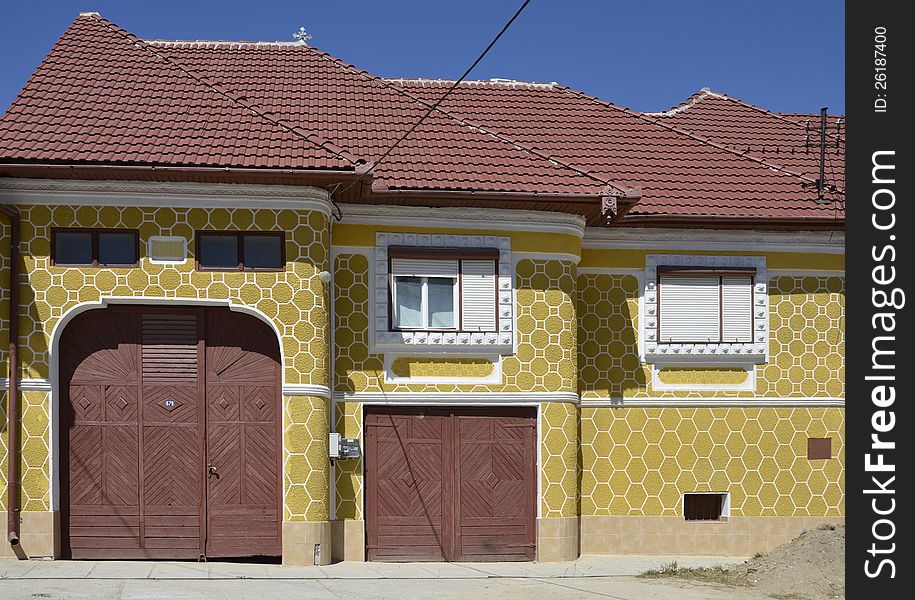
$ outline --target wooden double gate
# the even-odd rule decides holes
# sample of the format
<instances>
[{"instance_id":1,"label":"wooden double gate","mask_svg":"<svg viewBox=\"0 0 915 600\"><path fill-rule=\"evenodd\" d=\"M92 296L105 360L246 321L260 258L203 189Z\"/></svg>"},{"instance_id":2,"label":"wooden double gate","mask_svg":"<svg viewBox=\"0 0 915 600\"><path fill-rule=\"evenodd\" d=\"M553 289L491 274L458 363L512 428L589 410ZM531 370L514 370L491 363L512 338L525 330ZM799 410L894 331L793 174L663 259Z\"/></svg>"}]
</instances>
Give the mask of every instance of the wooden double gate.
<instances>
[{"instance_id":1,"label":"wooden double gate","mask_svg":"<svg viewBox=\"0 0 915 600\"><path fill-rule=\"evenodd\" d=\"M533 560L535 555L536 441L535 409L445 409L365 407L366 449L365 453L367 556L369 560L396 561L486 561Z\"/></svg>"},{"instance_id":2,"label":"wooden double gate","mask_svg":"<svg viewBox=\"0 0 915 600\"><path fill-rule=\"evenodd\" d=\"M61 481L62 553L69 558L149 558L162 559L212 557L277 556L281 554L281 371L278 342L272 330L256 318L222 309L161 310L148 307L114 307L80 314L65 329L60 342L62 457Z\"/></svg>"}]
</instances>

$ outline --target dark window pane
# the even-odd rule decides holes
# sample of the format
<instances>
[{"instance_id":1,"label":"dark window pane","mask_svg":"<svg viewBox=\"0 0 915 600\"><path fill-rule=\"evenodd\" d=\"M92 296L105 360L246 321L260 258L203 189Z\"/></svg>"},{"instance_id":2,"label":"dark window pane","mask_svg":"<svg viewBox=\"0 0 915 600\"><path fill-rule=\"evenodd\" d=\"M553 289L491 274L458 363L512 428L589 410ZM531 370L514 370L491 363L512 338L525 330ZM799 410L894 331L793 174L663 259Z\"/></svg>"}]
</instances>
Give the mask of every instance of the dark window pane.
<instances>
[{"instance_id":1,"label":"dark window pane","mask_svg":"<svg viewBox=\"0 0 915 600\"><path fill-rule=\"evenodd\" d=\"M92 250L91 233L87 232L62 232L55 232L55 250L54 263L59 264L84 265L92 263Z\"/></svg>"},{"instance_id":2,"label":"dark window pane","mask_svg":"<svg viewBox=\"0 0 915 600\"><path fill-rule=\"evenodd\" d=\"M220 268L237 269L238 265L238 259L237 236L233 235L200 235L199 240L198 257L199 263L202 268Z\"/></svg>"},{"instance_id":3,"label":"dark window pane","mask_svg":"<svg viewBox=\"0 0 915 600\"><path fill-rule=\"evenodd\" d=\"M137 263L137 254L136 239L134 233L110 232L101 232L98 234L99 246L99 265L131 265Z\"/></svg>"},{"instance_id":4,"label":"dark window pane","mask_svg":"<svg viewBox=\"0 0 915 600\"><path fill-rule=\"evenodd\" d=\"M282 246L283 240L280 236L270 235L246 235L243 240L244 246L244 264L245 268L262 268L277 269L282 267Z\"/></svg>"}]
</instances>

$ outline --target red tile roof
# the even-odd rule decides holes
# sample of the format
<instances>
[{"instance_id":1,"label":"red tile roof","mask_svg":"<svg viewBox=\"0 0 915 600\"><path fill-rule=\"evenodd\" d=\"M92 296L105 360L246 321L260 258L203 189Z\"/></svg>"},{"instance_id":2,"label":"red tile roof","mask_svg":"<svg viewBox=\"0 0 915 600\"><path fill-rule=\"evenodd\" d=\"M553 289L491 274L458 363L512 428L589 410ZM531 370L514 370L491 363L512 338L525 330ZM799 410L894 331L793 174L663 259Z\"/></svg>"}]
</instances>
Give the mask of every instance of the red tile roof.
<instances>
[{"instance_id":1,"label":"red tile roof","mask_svg":"<svg viewBox=\"0 0 915 600\"><path fill-rule=\"evenodd\" d=\"M313 48L297 43L143 41L94 14L80 15L56 45L0 121L0 163L191 166L350 171L371 164L422 115L453 82L380 79ZM372 191L478 192L514 192L519 195L594 198L640 186L643 197L626 219L655 218L830 220L843 217L839 201L830 205L816 204L809 153L797 149L800 116L779 115L720 96L703 93L665 114L637 113L559 85L498 81L464 83L372 174ZM832 167L845 172L838 156ZM789 160L784 156L790 149L798 155Z\"/></svg>"},{"instance_id":2,"label":"red tile roof","mask_svg":"<svg viewBox=\"0 0 915 600\"><path fill-rule=\"evenodd\" d=\"M685 126L670 116L635 112L557 84L525 84L524 82L465 82L439 107L445 112L524 144L535 146L559 158L606 179L642 188L642 198L626 217L689 216L703 218L749 217L759 219L821 219L829 221L844 216L840 203L817 204L815 178L805 170L796 170L770 159L768 155L758 156L736 146L730 138L716 139L696 124ZM438 97L452 82L433 80L393 80L429 102ZM726 123L721 129L733 132L735 140L749 123L740 104L729 102L716 117ZM760 121L772 120L789 132L775 131L784 137L804 128L786 118L754 108L760 112ZM752 123L747 136L770 134L769 130ZM844 171L843 161L833 159L833 166Z\"/></svg>"},{"instance_id":3,"label":"red tile roof","mask_svg":"<svg viewBox=\"0 0 915 600\"><path fill-rule=\"evenodd\" d=\"M720 93L712 92L706 88L679 105L662 113L647 113L686 131L721 144L737 152L741 152L772 165L815 181L819 178L819 133L814 129L820 126L821 118L819 114L790 114L775 113ZM840 201L844 187L845 118L838 115L827 115L827 144L825 178L827 185L835 188L830 197Z\"/></svg>"}]
</instances>

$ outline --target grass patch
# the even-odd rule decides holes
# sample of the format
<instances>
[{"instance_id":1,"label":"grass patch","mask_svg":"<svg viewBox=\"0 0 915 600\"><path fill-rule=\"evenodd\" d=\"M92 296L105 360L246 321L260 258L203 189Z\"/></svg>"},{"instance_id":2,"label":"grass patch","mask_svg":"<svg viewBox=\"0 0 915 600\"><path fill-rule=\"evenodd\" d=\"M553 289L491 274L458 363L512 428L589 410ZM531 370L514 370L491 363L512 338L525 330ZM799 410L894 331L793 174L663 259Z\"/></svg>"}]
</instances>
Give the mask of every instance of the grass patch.
<instances>
[{"instance_id":1,"label":"grass patch","mask_svg":"<svg viewBox=\"0 0 915 600\"><path fill-rule=\"evenodd\" d=\"M720 565L715 565L711 567L682 567L675 561L663 564L655 569L650 569L638 575L638 577L650 579L671 578L679 578L714 583L733 585L748 585L743 581L736 577L726 568Z\"/></svg>"}]
</instances>

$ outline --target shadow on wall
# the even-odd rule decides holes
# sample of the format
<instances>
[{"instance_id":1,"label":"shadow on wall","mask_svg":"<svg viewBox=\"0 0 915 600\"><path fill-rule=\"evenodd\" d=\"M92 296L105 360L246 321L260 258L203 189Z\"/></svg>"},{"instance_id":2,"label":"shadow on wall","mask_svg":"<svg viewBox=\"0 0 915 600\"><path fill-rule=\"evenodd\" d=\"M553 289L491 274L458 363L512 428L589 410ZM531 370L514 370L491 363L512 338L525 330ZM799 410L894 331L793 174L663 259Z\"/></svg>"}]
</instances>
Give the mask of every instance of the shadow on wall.
<instances>
[{"instance_id":1,"label":"shadow on wall","mask_svg":"<svg viewBox=\"0 0 915 600\"><path fill-rule=\"evenodd\" d=\"M619 398L631 396L648 388L648 374L639 361L637 331L638 283L635 277L624 275L583 275L579 277L578 312L579 370L579 394L608 398Z\"/></svg>"}]
</instances>

